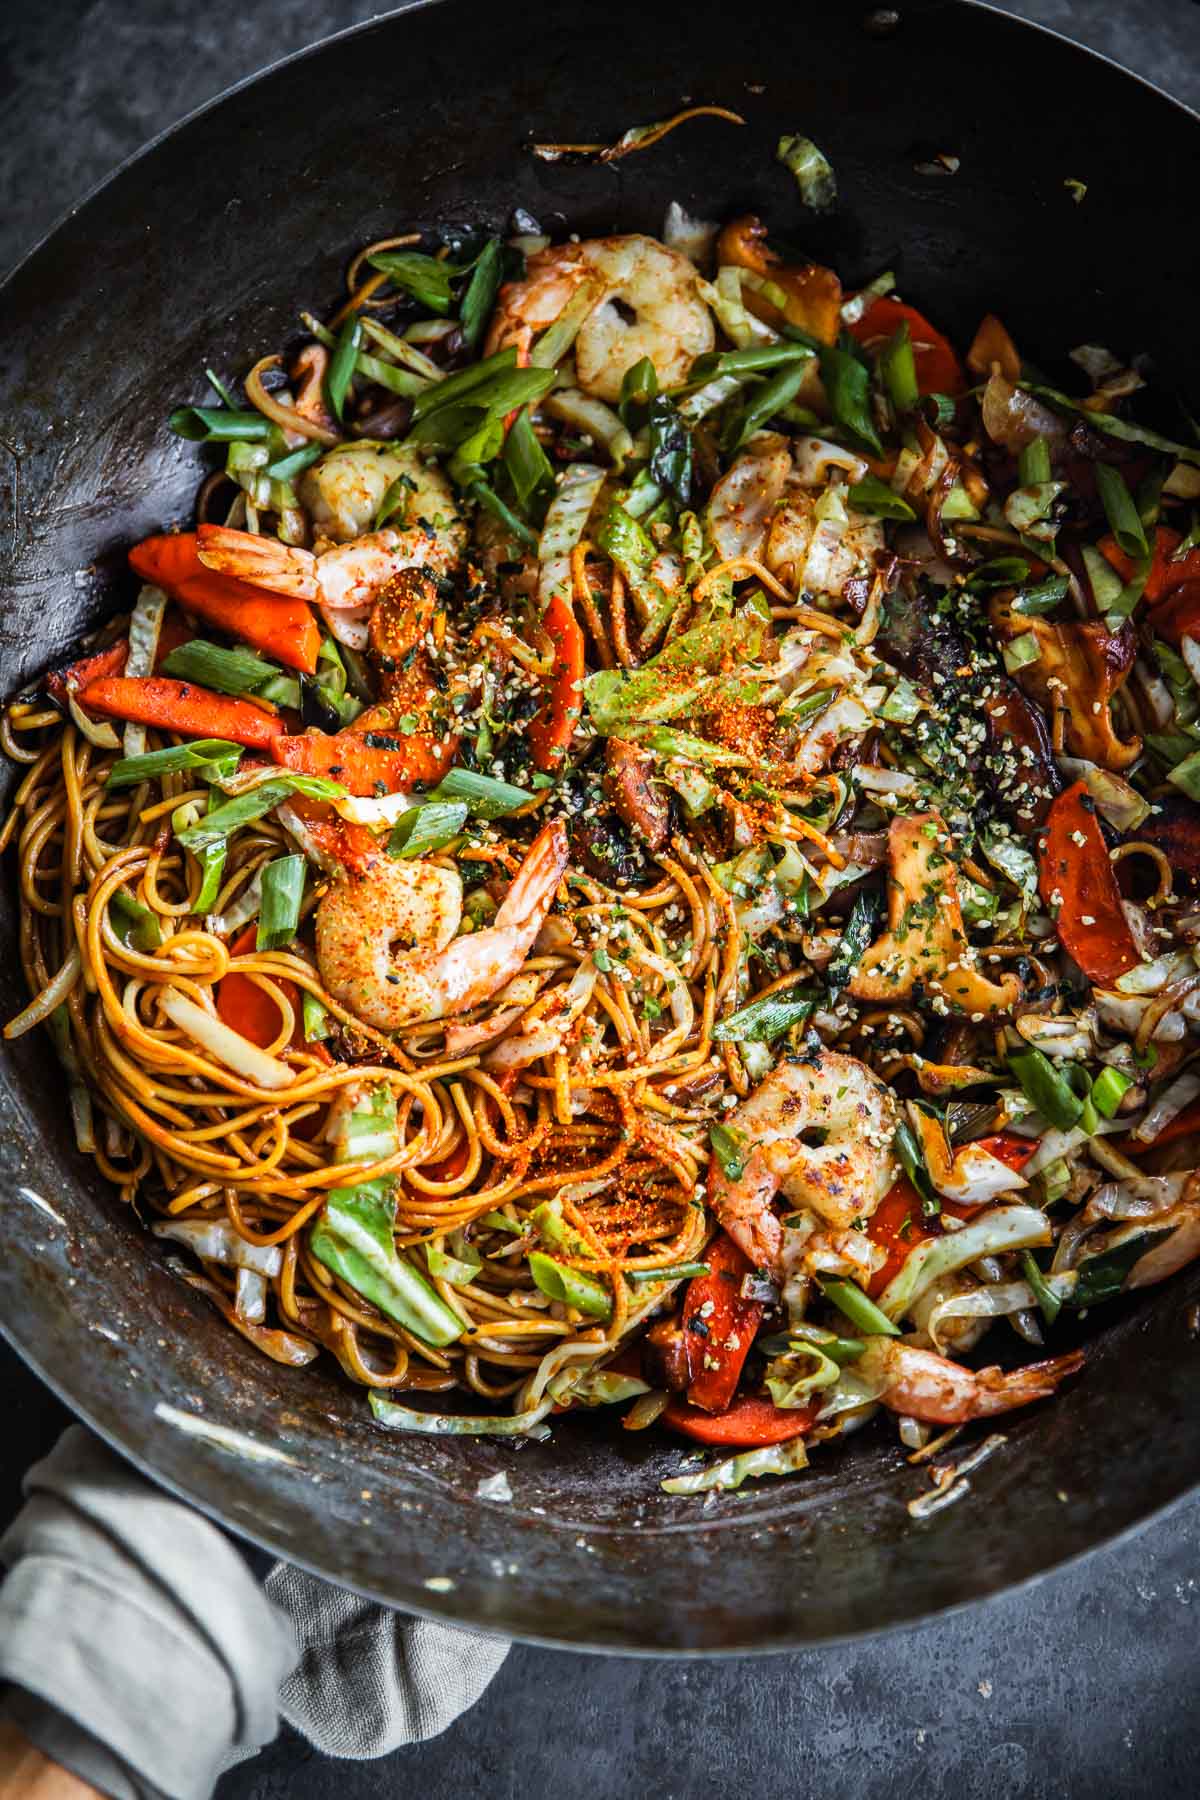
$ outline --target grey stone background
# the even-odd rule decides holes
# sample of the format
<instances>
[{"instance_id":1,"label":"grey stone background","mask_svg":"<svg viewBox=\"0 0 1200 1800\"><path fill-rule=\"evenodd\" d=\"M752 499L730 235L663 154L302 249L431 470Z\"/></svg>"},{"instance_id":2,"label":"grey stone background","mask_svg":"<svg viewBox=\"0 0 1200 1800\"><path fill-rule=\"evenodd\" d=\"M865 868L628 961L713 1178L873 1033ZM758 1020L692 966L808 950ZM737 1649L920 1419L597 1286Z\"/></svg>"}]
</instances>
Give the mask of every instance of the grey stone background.
<instances>
[{"instance_id":1,"label":"grey stone background","mask_svg":"<svg viewBox=\"0 0 1200 1800\"><path fill-rule=\"evenodd\" d=\"M534 1800L564 1792L626 1800L687 1800L754 1793L758 1800L814 1795L826 1800L921 1796L921 1800L1099 1800L1151 1792L1160 1800L1200 1793L1200 1719L1195 1710L1195 1642L1200 1615L1200 1502L1190 1502L1139 1534L1029 1588L939 1623L862 1644L771 1659L684 1664L515 1649L483 1701L441 1738L371 1766L326 1762L289 1737L221 1784L222 1800L365 1800L406 1789L428 1800L487 1794L490 1800ZM364 0L252 0L248 6L203 7L194 0L9 0L0 17L0 269L15 261L69 205L145 142L228 85L305 44L376 14ZM1007 7L1090 45L1200 107L1200 9L1194 0L1022 0ZM6 1350L0 1349L0 1521L15 1507L21 1470L56 1437L66 1416ZM650 43L666 54L672 6L662 6ZM1040 103L1032 68L1030 105Z\"/></svg>"}]
</instances>

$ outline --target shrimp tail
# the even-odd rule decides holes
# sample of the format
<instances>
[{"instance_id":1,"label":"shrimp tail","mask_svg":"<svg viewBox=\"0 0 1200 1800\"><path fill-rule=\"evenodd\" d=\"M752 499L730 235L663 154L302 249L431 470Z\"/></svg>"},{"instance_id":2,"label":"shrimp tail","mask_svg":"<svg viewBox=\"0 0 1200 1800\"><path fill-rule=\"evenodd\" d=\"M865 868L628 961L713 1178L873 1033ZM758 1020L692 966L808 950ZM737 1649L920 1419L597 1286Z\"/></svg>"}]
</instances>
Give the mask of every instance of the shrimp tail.
<instances>
[{"instance_id":1,"label":"shrimp tail","mask_svg":"<svg viewBox=\"0 0 1200 1800\"><path fill-rule=\"evenodd\" d=\"M567 866L569 855L567 834L563 824L557 821L545 826L534 841L496 914L495 925L497 929L519 927L529 931L529 942L537 934L552 904L557 886Z\"/></svg>"},{"instance_id":2,"label":"shrimp tail","mask_svg":"<svg viewBox=\"0 0 1200 1800\"><path fill-rule=\"evenodd\" d=\"M779 1180L758 1151L753 1150L747 1160L742 1173L736 1182L727 1178L715 1156L711 1159L708 1184L708 1196L711 1206L724 1229L755 1266L778 1274L783 1241L782 1225L771 1207L779 1187Z\"/></svg>"},{"instance_id":3,"label":"shrimp tail","mask_svg":"<svg viewBox=\"0 0 1200 1800\"><path fill-rule=\"evenodd\" d=\"M312 553L257 534L209 524L199 524L196 536L199 559L207 567L229 576L233 576L272 593L301 600L315 601L318 597L317 559Z\"/></svg>"},{"instance_id":4,"label":"shrimp tail","mask_svg":"<svg viewBox=\"0 0 1200 1800\"><path fill-rule=\"evenodd\" d=\"M976 1372L977 1390L972 1416L983 1417L1015 1409L1052 1396L1063 1381L1081 1371L1085 1363L1084 1352L1077 1350L1006 1372L994 1366Z\"/></svg>"}]
</instances>

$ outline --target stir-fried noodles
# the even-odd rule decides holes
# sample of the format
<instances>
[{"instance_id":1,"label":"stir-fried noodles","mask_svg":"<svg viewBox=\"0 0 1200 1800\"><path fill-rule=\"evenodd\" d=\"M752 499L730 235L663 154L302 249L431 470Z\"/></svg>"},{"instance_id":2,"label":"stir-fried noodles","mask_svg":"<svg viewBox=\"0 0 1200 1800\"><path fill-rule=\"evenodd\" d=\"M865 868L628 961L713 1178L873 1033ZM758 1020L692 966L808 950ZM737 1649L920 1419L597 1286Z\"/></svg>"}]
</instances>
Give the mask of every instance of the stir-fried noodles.
<instances>
[{"instance_id":1,"label":"stir-fried noodles","mask_svg":"<svg viewBox=\"0 0 1200 1800\"><path fill-rule=\"evenodd\" d=\"M551 1410L619 1403L627 1429L663 1424L735 1455L667 1484L681 1493L803 1467L808 1448L888 1408L907 1442L1048 1396L1083 1363L1070 1324L1080 1312L1173 1273L1200 1251L1195 1159L1200 1015L1200 452L1135 421L1164 403L1107 350L1078 348L1074 397L1031 371L998 318L987 317L964 356L883 277L848 293L832 269L780 260L753 217L711 230L673 208L666 242L634 235L552 245L522 216L523 235L472 242L392 238L355 258L347 301L296 348L171 416L172 430L216 448L194 526L135 546L133 608L6 711L3 748L24 769L5 830L21 883L21 950L32 1001L7 1036L46 1024L65 1072L78 1144L157 1236L177 1271L267 1357L302 1366L328 1350L392 1427L544 1435ZM1007 1369L964 1362L990 1327L1010 1350Z\"/></svg>"}]
</instances>

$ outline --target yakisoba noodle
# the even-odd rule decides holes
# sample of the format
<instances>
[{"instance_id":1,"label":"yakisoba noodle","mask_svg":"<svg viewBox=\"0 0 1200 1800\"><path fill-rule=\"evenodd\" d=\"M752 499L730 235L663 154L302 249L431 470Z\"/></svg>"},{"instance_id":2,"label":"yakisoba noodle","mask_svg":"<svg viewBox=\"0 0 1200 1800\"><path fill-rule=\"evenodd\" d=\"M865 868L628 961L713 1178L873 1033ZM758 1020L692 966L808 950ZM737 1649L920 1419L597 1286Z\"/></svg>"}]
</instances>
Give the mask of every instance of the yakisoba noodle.
<instances>
[{"instance_id":1,"label":"yakisoba noodle","mask_svg":"<svg viewBox=\"0 0 1200 1800\"><path fill-rule=\"evenodd\" d=\"M1190 654L1200 636L1200 455L1141 429L1124 410L1138 382L1116 359L1081 351L1090 397L1031 387L1004 326L989 317L964 358L882 278L855 293L830 269L781 262L752 218L715 233L681 220L690 253L637 235L554 246L541 237L439 246L402 234L354 259L348 298L293 356L260 358L237 400L173 413L172 429L222 446L200 492L198 529L136 546L137 605L6 713L2 747L22 771L4 833L21 885L21 953L32 1002L7 1035L47 1023L67 1076L78 1143L160 1238L173 1267L268 1357L302 1365L329 1351L390 1427L544 1434L551 1409L618 1404L629 1430L661 1422L727 1455L667 1485L682 1493L803 1467L808 1447L891 1410L907 1444L1049 1395L1083 1360L1065 1333L1074 1314L1173 1273L1200 1250L1195 1178L1200 840L1189 751L1200 717ZM962 1361L992 1324L1008 1340L1058 1352L1007 1372Z\"/></svg>"}]
</instances>

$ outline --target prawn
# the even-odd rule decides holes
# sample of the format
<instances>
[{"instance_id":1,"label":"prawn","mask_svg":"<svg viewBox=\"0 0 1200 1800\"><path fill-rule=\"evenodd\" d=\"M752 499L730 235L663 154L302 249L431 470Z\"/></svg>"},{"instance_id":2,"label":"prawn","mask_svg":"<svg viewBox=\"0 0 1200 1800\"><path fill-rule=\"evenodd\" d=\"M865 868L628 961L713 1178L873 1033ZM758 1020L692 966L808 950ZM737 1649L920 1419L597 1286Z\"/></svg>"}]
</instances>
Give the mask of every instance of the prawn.
<instances>
[{"instance_id":1,"label":"prawn","mask_svg":"<svg viewBox=\"0 0 1200 1800\"><path fill-rule=\"evenodd\" d=\"M951 1426L1011 1410L1051 1397L1062 1382L1085 1366L1083 1352L1074 1351L1007 1372L994 1365L977 1371L939 1355L892 1338L873 1337L853 1366L855 1373L873 1386L882 1384L876 1398L891 1411L933 1424Z\"/></svg>"},{"instance_id":2,"label":"prawn","mask_svg":"<svg viewBox=\"0 0 1200 1800\"><path fill-rule=\"evenodd\" d=\"M619 400L623 377L632 366L647 357L654 366L660 388L676 387L687 381L693 360L715 347L713 319L702 297L697 270L687 258L644 235L630 234L547 248L529 257L525 279L502 287L485 348L486 355L515 344L522 362L527 360L535 334L553 325L570 305L590 304L574 339L577 384L585 392L611 403Z\"/></svg>"},{"instance_id":3,"label":"prawn","mask_svg":"<svg viewBox=\"0 0 1200 1800\"><path fill-rule=\"evenodd\" d=\"M307 473L301 491L325 547L315 552L252 533L204 524L197 531L197 551L204 566L246 581L269 592L317 604L328 612L368 609L396 575L410 568L429 568L435 575L448 573L462 559L468 535L448 480L441 471L410 454L369 445L340 446ZM403 524L370 530L381 501L397 480L412 482Z\"/></svg>"},{"instance_id":4,"label":"prawn","mask_svg":"<svg viewBox=\"0 0 1200 1800\"><path fill-rule=\"evenodd\" d=\"M709 1200L723 1226L756 1265L779 1273L784 1234L772 1206L777 1193L817 1214L833 1227L846 1229L855 1219L869 1217L891 1186L895 1175L891 1146L898 1115L895 1096L859 1059L825 1048L808 1060L784 1064L772 1072L731 1115L726 1126L750 1148L738 1175L726 1174L714 1157L709 1176ZM805 1142L806 1134L823 1140Z\"/></svg>"},{"instance_id":5,"label":"prawn","mask_svg":"<svg viewBox=\"0 0 1200 1800\"><path fill-rule=\"evenodd\" d=\"M381 859L367 879L346 878L333 886L318 905L315 922L317 959L323 982L333 997L370 1026L386 1031L459 1013L486 1001L516 975L548 912L568 860L566 829L558 822L545 826L532 844L490 928L456 937L462 914L462 883L457 871L432 861Z\"/></svg>"}]
</instances>

